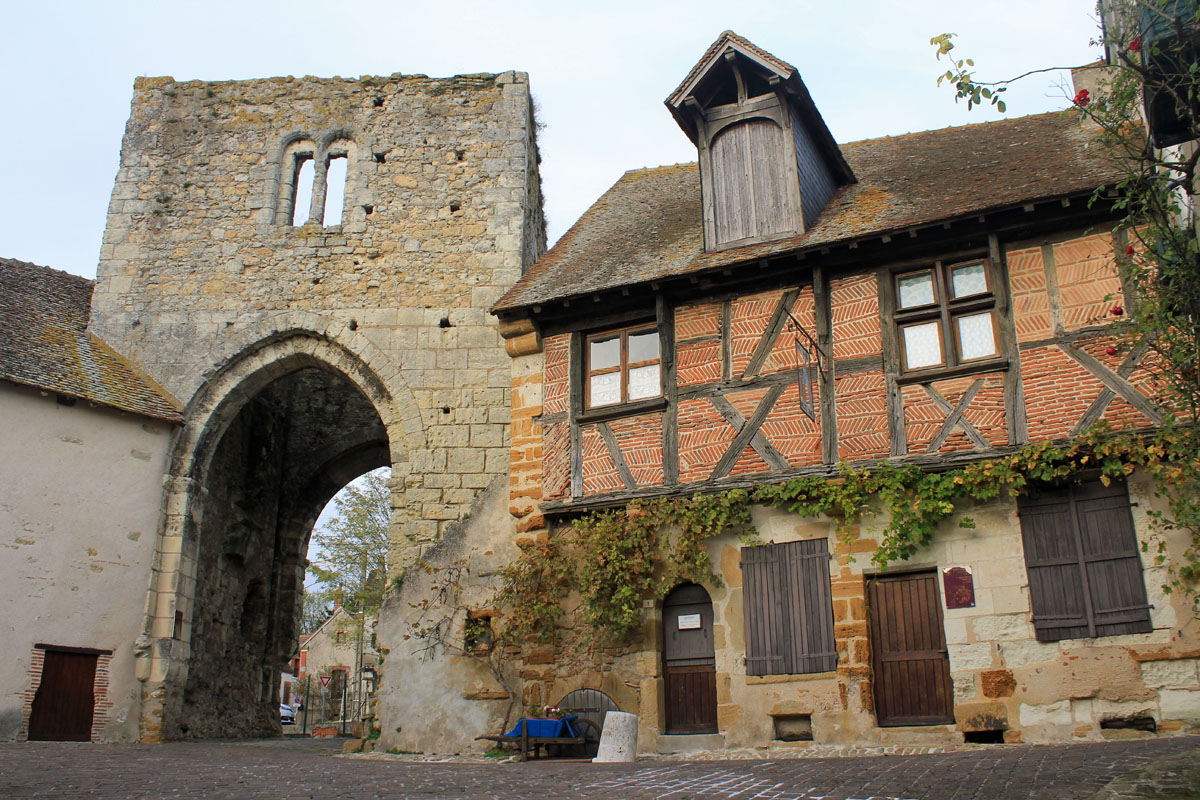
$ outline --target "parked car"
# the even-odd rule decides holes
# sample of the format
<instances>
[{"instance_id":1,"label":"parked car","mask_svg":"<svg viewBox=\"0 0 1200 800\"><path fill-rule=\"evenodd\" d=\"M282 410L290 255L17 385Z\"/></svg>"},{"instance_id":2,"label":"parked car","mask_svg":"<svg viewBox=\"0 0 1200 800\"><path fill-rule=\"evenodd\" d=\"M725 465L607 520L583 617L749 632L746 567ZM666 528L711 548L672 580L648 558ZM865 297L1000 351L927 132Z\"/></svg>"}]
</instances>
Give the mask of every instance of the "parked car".
<instances>
[{"instance_id":1,"label":"parked car","mask_svg":"<svg viewBox=\"0 0 1200 800\"><path fill-rule=\"evenodd\" d=\"M293 708L286 704L281 704L280 708L281 718L281 724L286 725L295 723L295 712Z\"/></svg>"}]
</instances>

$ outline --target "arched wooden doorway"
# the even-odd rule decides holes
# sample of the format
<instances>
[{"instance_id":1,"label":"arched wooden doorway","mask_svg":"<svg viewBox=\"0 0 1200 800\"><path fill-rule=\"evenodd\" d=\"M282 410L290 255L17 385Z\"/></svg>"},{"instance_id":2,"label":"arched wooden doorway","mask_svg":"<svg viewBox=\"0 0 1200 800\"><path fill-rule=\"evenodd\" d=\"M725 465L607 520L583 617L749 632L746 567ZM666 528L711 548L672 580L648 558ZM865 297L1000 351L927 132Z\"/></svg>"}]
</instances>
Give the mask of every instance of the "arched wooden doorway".
<instances>
[{"instance_id":1,"label":"arched wooden doorway","mask_svg":"<svg viewBox=\"0 0 1200 800\"><path fill-rule=\"evenodd\" d=\"M715 657L713 638L713 610L710 597L704 588L695 584L685 584L673 589L664 602L663 668L665 704L665 734L697 734L717 732Z\"/></svg>"}]
</instances>

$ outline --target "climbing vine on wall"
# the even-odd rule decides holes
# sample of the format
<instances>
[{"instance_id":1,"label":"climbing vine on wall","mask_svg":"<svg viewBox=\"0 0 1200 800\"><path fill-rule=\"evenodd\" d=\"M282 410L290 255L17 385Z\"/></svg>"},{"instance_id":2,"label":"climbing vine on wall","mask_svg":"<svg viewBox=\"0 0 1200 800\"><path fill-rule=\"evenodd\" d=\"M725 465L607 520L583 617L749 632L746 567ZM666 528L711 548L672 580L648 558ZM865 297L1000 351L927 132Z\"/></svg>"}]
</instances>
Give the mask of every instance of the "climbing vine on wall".
<instances>
[{"instance_id":1,"label":"climbing vine on wall","mask_svg":"<svg viewBox=\"0 0 1200 800\"><path fill-rule=\"evenodd\" d=\"M1148 512L1159 529L1182 528L1192 531L1191 545L1165 589L1181 589L1194 595L1199 576L1200 551L1196 545L1200 522L1189 477L1195 471L1193 431L1179 429L1152 434L1117 430L1102 421L1068 444L1036 443L1011 453L942 472L928 472L914 465L881 464L860 469L841 464L835 477L803 476L778 484L701 495L634 500L623 508L590 513L522 550L522 555L505 570L498 600L509 610L505 629L514 641L525 639L547 642L555 638L565 601L573 590L579 595L577 614L595 639L618 642L637 632L642 623L644 600L661 600L673 587L685 581L721 586L703 542L729 530L752 542L756 537L750 510L756 504L776 507L803 516L827 515L835 519L842 534L850 537L863 517L885 510L888 518L871 561L881 568L907 559L929 543L937 527L968 503L1022 494L1038 483L1063 483L1091 473L1107 484L1140 468L1156 481L1158 493L1168 500L1171 515ZM1162 538L1155 561L1167 560ZM971 517L960 517L959 526L974 527Z\"/></svg>"}]
</instances>

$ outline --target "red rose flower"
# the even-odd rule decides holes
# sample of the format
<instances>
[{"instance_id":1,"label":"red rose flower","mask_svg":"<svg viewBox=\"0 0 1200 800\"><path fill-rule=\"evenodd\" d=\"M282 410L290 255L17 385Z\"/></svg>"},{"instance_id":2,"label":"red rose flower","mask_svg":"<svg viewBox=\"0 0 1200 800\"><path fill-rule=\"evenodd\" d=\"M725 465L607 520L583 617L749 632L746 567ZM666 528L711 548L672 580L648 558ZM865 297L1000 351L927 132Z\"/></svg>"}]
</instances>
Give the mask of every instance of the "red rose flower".
<instances>
[{"instance_id":1,"label":"red rose flower","mask_svg":"<svg viewBox=\"0 0 1200 800\"><path fill-rule=\"evenodd\" d=\"M1133 52L1139 52L1141 49L1141 44L1142 46L1140 35L1134 38L1128 45L1128 49Z\"/></svg>"},{"instance_id":2,"label":"red rose flower","mask_svg":"<svg viewBox=\"0 0 1200 800\"><path fill-rule=\"evenodd\" d=\"M1111 313L1116 316L1120 316L1123 315L1124 311L1123 307L1119 305L1115 305L1111 310Z\"/></svg>"},{"instance_id":3,"label":"red rose flower","mask_svg":"<svg viewBox=\"0 0 1200 800\"><path fill-rule=\"evenodd\" d=\"M1105 353L1109 356L1113 356L1117 355L1118 350L1114 347L1110 346L1105 348Z\"/></svg>"},{"instance_id":4,"label":"red rose flower","mask_svg":"<svg viewBox=\"0 0 1200 800\"><path fill-rule=\"evenodd\" d=\"M1128 245L1126 249L1126 254L1129 255L1134 255L1135 251L1135 249L1132 245Z\"/></svg>"},{"instance_id":5,"label":"red rose flower","mask_svg":"<svg viewBox=\"0 0 1200 800\"><path fill-rule=\"evenodd\" d=\"M1074 104L1084 108L1090 101L1090 92L1086 89L1081 89L1076 95L1073 100Z\"/></svg>"}]
</instances>

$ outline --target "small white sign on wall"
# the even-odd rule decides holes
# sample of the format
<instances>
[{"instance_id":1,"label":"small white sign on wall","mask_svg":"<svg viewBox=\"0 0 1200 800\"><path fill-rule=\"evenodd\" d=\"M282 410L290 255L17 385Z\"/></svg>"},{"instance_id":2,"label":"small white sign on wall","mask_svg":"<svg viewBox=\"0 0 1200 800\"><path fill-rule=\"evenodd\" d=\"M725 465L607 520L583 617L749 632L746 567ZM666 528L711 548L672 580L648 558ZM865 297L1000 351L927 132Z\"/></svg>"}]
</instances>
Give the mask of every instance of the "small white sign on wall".
<instances>
[{"instance_id":1,"label":"small white sign on wall","mask_svg":"<svg viewBox=\"0 0 1200 800\"><path fill-rule=\"evenodd\" d=\"M688 615L680 615L678 618L678 630L701 629L701 614L690 614Z\"/></svg>"}]
</instances>

